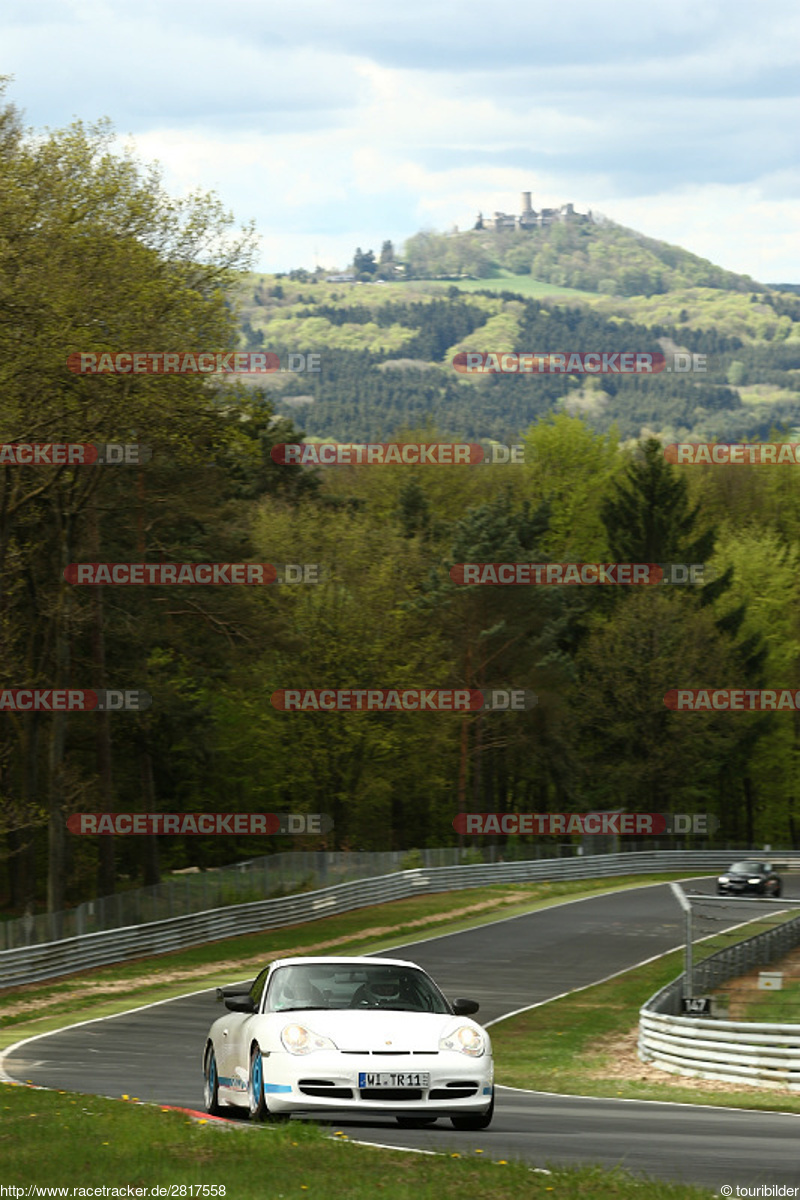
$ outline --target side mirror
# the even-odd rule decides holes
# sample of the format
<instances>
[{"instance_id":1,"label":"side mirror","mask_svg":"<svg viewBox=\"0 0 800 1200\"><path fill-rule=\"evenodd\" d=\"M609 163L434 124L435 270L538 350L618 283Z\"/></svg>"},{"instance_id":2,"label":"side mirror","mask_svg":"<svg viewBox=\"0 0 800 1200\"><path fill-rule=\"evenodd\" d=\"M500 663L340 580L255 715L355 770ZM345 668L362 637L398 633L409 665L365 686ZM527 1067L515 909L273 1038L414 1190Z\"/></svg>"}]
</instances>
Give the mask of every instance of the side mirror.
<instances>
[{"instance_id":1,"label":"side mirror","mask_svg":"<svg viewBox=\"0 0 800 1200\"><path fill-rule=\"evenodd\" d=\"M453 1010L455 1015L468 1016L478 1012L479 1010L479 1003L473 1000L461 998L456 998L452 1003Z\"/></svg>"},{"instance_id":2,"label":"side mirror","mask_svg":"<svg viewBox=\"0 0 800 1200\"><path fill-rule=\"evenodd\" d=\"M237 997L230 997L225 999L225 1005L228 1010L233 1012L252 1013L256 1012L256 1006L250 996L241 996Z\"/></svg>"},{"instance_id":3,"label":"side mirror","mask_svg":"<svg viewBox=\"0 0 800 1200\"><path fill-rule=\"evenodd\" d=\"M217 1002L221 1002L230 997L241 997L248 994L254 981L246 984L230 985L216 988L216 998Z\"/></svg>"}]
</instances>

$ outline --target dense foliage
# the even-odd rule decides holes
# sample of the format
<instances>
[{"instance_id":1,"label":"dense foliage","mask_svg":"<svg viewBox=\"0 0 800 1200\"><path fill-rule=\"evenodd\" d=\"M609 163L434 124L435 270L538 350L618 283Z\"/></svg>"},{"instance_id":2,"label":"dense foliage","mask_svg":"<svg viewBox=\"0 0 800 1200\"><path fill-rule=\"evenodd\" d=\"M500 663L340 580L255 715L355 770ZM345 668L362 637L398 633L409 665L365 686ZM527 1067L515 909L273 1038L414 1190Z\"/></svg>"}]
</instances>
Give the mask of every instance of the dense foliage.
<instances>
[{"instance_id":1,"label":"dense foliage","mask_svg":"<svg viewBox=\"0 0 800 1200\"><path fill-rule=\"evenodd\" d=\"M776 414L798 423L789 383L798 367L797 341L757 342L715 330L655 326L491 293L429 297L391 287L342 291L308 279L254 284L246 274L248 235L230 241L229 220L211 197L171 201L154 175L111 153L104 126L28 138L8 108L0 116L0 154L5 185L0 197L0 432L4 442L142 442L154 449L148 467L0 466L1 687L143 687L154 703L145 713L3 713L0 723L1 840L5 897L15 911L46 900L52 909L128 880L154 882L165 867L206 866L287 847L276 838L77 837L66 833L66 817L76 811L306 811L332 814L333 834L292 845L374 849L451 844L458 809L709 811L721 818L721 841L797 843L798 713L674 713L662 701L674 686L799 686L800 490L796 467L672 467L648 432L766 437ZM289 418L300 391L307 430L339 439L486 437L525 443L526 462L516 466L300 468L274 465L271 447L303 437ZM710 356L707 376L464 379L448 362L458 348L656 350L669 342ZM459 587L448 569L462 561L611 561L616 554L658 561L704 559L716 567L716 582L702 588ZM231 348L242 341L279 351L320 352L320 372L274 375L249 388L220 376L74 375L64 365L72 350ZM286 713L269 702L278 689L328 686L529 688L539 705L520 713ZM68 562L320 562L326 572L321 584L267 587L75 587L63 579ZM785 399L748 407L745 388L775 383Z\"/></svg>"},{"instance_id":2,"label":"dense foliage","mask_svg":"<svg viewBox=\"0 0 800 1200\"><path fill-rule=\"evenodd\" d=\"M681 248L653 239L604 219L579 223L559 223L531 230L476 230L464 233L440 234L424 231L408 239L403 252L410 278L431 279L468 275L477 278L489 278L504 269L549 283L587 291L623 296L662 294L683 287L708 287L748 292L756 286L750 278L730 272Z\"/></svg>"},{"instance_id":3,"label":"dense foliage","mask_svg":"<svg viewBox=\"0 0 800 1200\"><path fill-rule=\"evenodd\" d=\"M402 298L409 284L385 288L319 285L299 288L280 285L280 297L264 283L251 293L238 289L243 311L242 342L249 349L271 348L286 363L289 353L319 352L319 371L278 376L269 381L277 411L291 415L294 395L303 393L303 422L309 436L347 440L377 440L402 427L422 424L433 411L441 434L512 441L532 422L557 409L582 416L599 433L615 429L624 440L655 434L670 442L692 437L707 440L755 440L767 437L772 427L790 430L800 425L796 372L800 369L800 325L783 316L792 338L750 339L712 327L626 319L588 307L566 306L487 291L463 293L452 287L448 297ZM469 378L452 370L453 355L464 349L507 351L666 351L669 364L674 350L701 355L703 370L686 373L664 371L651 377L611 374L590 378L584 375L495 375ZM740 298L748 310L765 308Z\"/></svg>"}]
</instances>

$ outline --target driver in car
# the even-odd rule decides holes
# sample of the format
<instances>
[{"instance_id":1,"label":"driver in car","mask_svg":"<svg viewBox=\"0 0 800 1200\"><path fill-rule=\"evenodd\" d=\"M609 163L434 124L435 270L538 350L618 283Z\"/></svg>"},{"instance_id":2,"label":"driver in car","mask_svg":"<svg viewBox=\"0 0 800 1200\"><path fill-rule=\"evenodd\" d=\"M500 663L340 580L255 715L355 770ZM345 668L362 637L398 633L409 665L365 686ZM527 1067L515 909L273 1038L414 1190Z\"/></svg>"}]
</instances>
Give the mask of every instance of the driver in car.
<instances>
[{"instance_id":1,"label":"driver in car","mask_svg":"<svg viewBox=\"0 0 800 1200\"><path fill-rule=\"evenodd\" d=\"M399 1005L401 1000L401 985L399 977L382 973L378 978L369 979L359 987L354 996L354 1005L365 1007L395 1007Z\"/></svg>"}]
</instances>

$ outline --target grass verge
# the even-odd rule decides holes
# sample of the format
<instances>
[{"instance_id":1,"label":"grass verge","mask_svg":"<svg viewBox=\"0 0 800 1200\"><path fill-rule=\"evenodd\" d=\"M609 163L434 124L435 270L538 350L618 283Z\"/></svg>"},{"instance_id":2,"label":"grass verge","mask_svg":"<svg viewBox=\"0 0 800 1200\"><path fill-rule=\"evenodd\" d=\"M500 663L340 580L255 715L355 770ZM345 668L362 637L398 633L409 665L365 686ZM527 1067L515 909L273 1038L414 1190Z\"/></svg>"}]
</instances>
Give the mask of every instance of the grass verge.
<instances>
[{"instance_id":1,"label":"grass verge","mask_svg":"<svg viewBox=\"0 0 800 1200\"><path fill-rule=\"evenodd\" d=\"M800 1096L787 1091L692 1080L655 1070L633 1058L631 1034L637 1029L639 1008L650 996L682 972L684 952L678 951L617 977L491 1025L497 1082L509 1086L566 1094L674 1102L800 1113ZM629 1070L622 1074L620 1065L623 1054L631 1058Z\"/></svg>"},{"instance_id":2,"label":"grass verge","mask_svg":"<svg viewBox=\"0 0 800 1200\"><path fill-rule=\"evenodd\" d=\"M124 1197L132 1189L178 1186L177 1196L211 1196L211 1187L228 1200L278 1200L313 1196L323 1200L409 1200L514 1200L518 1198L574 1200L601 1197L610 1200L708 1200L711 1190L636 1178L624 1172L591 1167L542 1173L523 1163L493 1159L490 1150L458 1151L443 1138L442 1155L411 1154L350 1144L345 1135L333 1136L313 1125L295 1122L281 1128L197 1121L179 1112L63 1092L38 1091L19 1086L0 1085L0 1153L4 1166L4 1180L23 1189L31 1184L64 1189L117 1188Z\"/></svg>"}]
</instances>

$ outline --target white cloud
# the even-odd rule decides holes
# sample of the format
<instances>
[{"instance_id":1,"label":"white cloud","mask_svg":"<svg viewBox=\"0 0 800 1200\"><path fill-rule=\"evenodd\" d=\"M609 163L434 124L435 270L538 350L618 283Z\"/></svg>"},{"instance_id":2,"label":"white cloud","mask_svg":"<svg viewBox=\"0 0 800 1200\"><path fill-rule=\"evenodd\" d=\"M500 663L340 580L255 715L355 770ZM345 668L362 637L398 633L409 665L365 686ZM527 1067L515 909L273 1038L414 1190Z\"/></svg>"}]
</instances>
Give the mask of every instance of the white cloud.
<instances>
[{"instance_id":1,"label":"white cloud","mask_svg":"<svg viewBox=\"0 0 800 1200\"><path fill-rule=\"evenodd\" d=\"M298 0L290 6L265 5L258 0L135 0L7 0L4 16L5 69L17 75L10 97L35 125L64 126L76 113L88 121L107 113L122 135L130 131L143 159L160 158L169 190L215 189L241 222L254 217L264 242L263 269L313 264L315 246L343 265L356 245L377 247L385 236L397 241L423 227L470 226L478 209L516 211L521 190L532 190L536 206L571 201L762 279L800 280L797 203L800 175L795 171L800 13L793 1L696 0L615 0L599 9L587 0L559 6L541 2L463 0L458 4L412 0L400 7L386 0Z\"/></svg>"},{"instance_id":2,"label":"white cloud","mask_svg":"<svg viewBox=\"0 0 800 1200\"><path fill-rule=\"evenodd\" d=\"M669 242L680 245L731 270L751 275L760 282L791 282L800 279L800 211L794 201L771 199L766 188L754 186L688 188L673 196L633 198L617 202L613 216L620 223Z\"/></svg>"}]
</instances>

